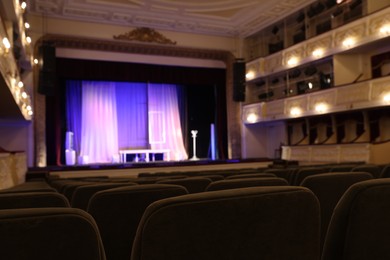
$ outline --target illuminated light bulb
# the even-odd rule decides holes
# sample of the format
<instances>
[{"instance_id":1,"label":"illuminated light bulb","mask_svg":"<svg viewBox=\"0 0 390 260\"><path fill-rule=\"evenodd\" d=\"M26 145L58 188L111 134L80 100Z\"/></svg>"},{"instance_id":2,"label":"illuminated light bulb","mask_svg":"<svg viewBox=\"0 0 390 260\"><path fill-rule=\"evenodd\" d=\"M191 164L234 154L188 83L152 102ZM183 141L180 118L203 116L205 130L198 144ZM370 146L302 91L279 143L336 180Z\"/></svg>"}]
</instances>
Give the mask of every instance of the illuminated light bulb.
<instances>
[{"instance_id":1,"label":"illuminated light bulb","mask_svg":"<svg viewBox=\"0 0 390 260\"><path fill-rule=\"evenodd\" d=\"M298 64L298 58L296 57L291 57L287 62L287 63L289 66L293 66Z\"/></svg>"},{"instance_id":2,"label":"illuminated light bulb","mask_svg":"<svg viewBox=\"0 0 390 260\"><path fill-rule=\"evenodd\" d=\"M29 114L30 116L33 115L33 111L29 110L28 112L28 116Z\"/></svg>"},{"instance_id":3,"label":"illuminated light bulb","mask_svg":"<svg viewBox=\"0 0 390 260\"><path fill-rule=\"evenodd\" d=\"M328 109L328 105L325 103L319 103L315 105L315 111L319 113L323 113L327 111Z\"/></svg>"},{"instance_id":4,"label":"illuminated light bulb","mask_svg":"<svg viewBox=\"0 0 390 260\"><path fill-rule=\"evenodd\" d=\"M29 29L30 28L30 24L27 22L25 22L24 25L26 29Z\"/></svg>"},{"instance_id":5,"label":"illuminated light bulb","mask_svg":"<svg viewBox=\"0 0 390 260\"><path fill-rule=\"evenodd\" d=\"M21 4L22 11L23 10L25 10L27 6L27 4L24 0Z\"/></svg>"},{"instance_id":6,"label":"illuminated light bulb","mask_svg":"<svg viewBox=\"0 0 390 260\"><path fill-rule=\"evenodd\" d=\"M387 25L382 26L379 31L380 31L381 34L385 34L386 35L390 34L390 24L385 24Z\"/></svg>"},{"instance_id":7,"label":"illuminated light bulb","mask_svg":"<svg viewBox=\"0 0 390 260\"><path fill-rule=\"evenodd\" d=\"M294 116L298 116L302 114L302 112L301 108L297 107L293 107L292 109L291 107L290 114L290 115Z\"/></svg>"},{"instance_id":8,"label":"illuminated light bulb","mask_svg":"<svg viewBox=\"0 0 390 260\"><path fill-rule=\"evenodd\" d=\"M27 43L30 44L32 40L31 37L27 36L26 39Z\"/></svg>"},{"instance_id":9,"label":"illuminated light bulb","mask_svg":"<svg viewBox=\"0 0 390 260\"><path fill-rule=\"evenodd\" d=\"M248 74L247 72L245 76L247 80L250 80L254 78L255 76L254 72L253 71L249 71Z\"/></svg>"},{"instance_id":10,"label":"illuminated light bulb","mask_svg":"<svg viewBox=\"0 0 390 260\"><path fill-rule=\"evenodd\" d=\"M21 81L18 82L18 87L21 88L25 87L24 86L24 83Z\"/></svg>"},{"instance_id":11,"label":"illuminated light bulb","mask_svg":"<svg viewBox=\"0 0 390 260\"><path fill-rule=\"evenodd\" d=\"M308 88L311 89L313 88L313 83L311 82L308 83Z\"/></svg>"},{"instance_id":12,"label":"illuminated light bulb","mask_svg":"<svg viewBox=\"0 0 390 260\"><path fill-rule=\"evenodd\" d=\"M258 115L255 113L250 113L250 115L249 113L246 119L248 121L246 122L253 123L257 122L258 118Z\"/></svg>"},{"instance_id":13,"label":"illuminated light bulb","mask_svg":"<svg viewBox=\"0 0 390 260\"><path fill-rule=\"evenodd\" d=\"M320 48L315 50L312 52L312 55L317 58L322 57L324 53L324 50Z\"/></svg>"},{"instance_id":14,"label":"illuminated light bulb","mask_svg":"<svg viewBox=\"0 0 390 260\"><path fill-rule=\"evenodd\" d=\"M383 100L385 102L390 103L390 93L386 93L388 94L384 95Z\"/></svg>"},{"instance_id":15,"label":"illuminated light bulb","mask_svg":"<svg viewBox=\"0 0 390 260\"><path fill-rule=\"evenodd\" d=\"M337 0L336 2L337 4L341 4L344 0Z\"/></svg>"},{"instance_id":16,"label":"illuminated light bulb","mask_svg":"<svg viewBox=\"0 0 390 260\"><path fill-rule=\"evenodd\" d=\"M16 79L15 78L11 78L11 85L14 86L16 85Z\"/></svg>"},{"instance_id":17,"label":"illuminated light bulb","mask_svg":"<svg viewBox=\"0 0 390 260\"><path fill-rule=\"evenodd\" d=\"M32 107L29 105L27 105L26 108L29 112L30 111L32 110Z\"/></svg>"},{"instance_id":18,"label":"illuminated light bulb","mask_svg":"<svg viewBox=\"0 0 390 260\"><path fill-rule=\"evenodd\" d=\"M33 59L34 64L38 64L39 62L39 60L35 58L34 61Z\"/></svg>"},{"instance_id":19,"label":"illuminated light bulb","mask_svg":"<svg viewBox=\"0 0 390 260\"><path fill-rule=\"evenodd\" d=\"M342 44L343 44L343 46L348 48L354 45L355 41L353 38L348 38L344 40Z\"/></svg>"},{"instance_id":20,"label":"illuminated light bulb","mask_svg":"<svg viewBox=\"0 0 390 260\"><path fill-rule=\"evenodd\" d=\"M28 96L26 92L22 92L21 96L22 94L22 98L26 99Z\"/></svg>"},{"instance_id":21,"label":"illuminated light bulb","mask_svg":"<svg viewBox=\"0 0 390 260\"><path fill-rule=\"evenodd\" d=\"M3 38L2 43L3 41L4 46L6 49L10 49L11 47L11 45L8 39L9 38L4 37L6 38Z\"/></svg>"}]
</instances>

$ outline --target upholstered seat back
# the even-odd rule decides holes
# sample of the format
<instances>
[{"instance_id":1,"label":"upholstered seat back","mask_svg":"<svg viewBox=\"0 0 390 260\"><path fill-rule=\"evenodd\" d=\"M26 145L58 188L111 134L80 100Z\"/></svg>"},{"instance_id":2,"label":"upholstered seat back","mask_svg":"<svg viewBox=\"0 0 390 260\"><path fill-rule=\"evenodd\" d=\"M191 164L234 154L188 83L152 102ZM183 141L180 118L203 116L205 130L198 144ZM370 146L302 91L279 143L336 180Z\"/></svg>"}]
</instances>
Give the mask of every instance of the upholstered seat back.
<instances>
[{"instance_id":1,"label":"upholstered seat back","mask_svg":"<svg viewBox=\"0 0 390 260\"><path fill-rule=\"evenodd\" d=\"M331 172L333 173L328 173L313 175L307 177L302 181L301 186L309 188L317 197L320 203L321 213L321 248L326 234L330 219L333 213L333 211L338 202L347 189L352 185L358 182L373 179L372 175L368 173L364 172Z\"/></svg>"},{"instance_id":2,"label":"upholstered seat back","mask_svg":"<svg viewBox=\"0 0 390 260\"><path fill-rule=\"evenodd\" d=\"M288 185L288 183L285 179L276 177L260 177L260 178L228 179L213 182L209 184L209 185L206 189L206 191L212 191L230 189L261 186L284 186Z\"/></svg>"},{"instance_id":3,"label":"upholstered seat back","mask_svg":"<svg viewBox=\"0 0 390 260\"><path fill-rule=\"evenodd\" d=\"M352 185L346 192L340 200L335 209L330 222L324 245L323 251L322 260L377 260L390 259L389 243L390 239L390 178L363 181Z\"/></svg>"},{"instance_id":4,"label":"upholstered seat back","mask_svg":"<svg viewBox=\"0 0 390 260\"><path fill-rule=\"evenodd\" d=\"M132 244L134 239L138 224L146 208L153 202L161 199L175 196L184 195L188 193L184 187L176 185L158 184L142 184L144 185L129 186L100 191L94 194L90 200L88 211L95 219L100 230L106 253L108 259L113 260L130 259Z\"/></svg>"},{"instance_id":5,"label":"upholstered seat back","mask_svg":"<svg viewBox=\"0 0 390 260\"><path fill-rule=\"evenodd\" d=\"M48 260L105 260L105 255L98 229L94 220L91 216L82 210L69 208L38 208L34 209L20 209L0 210L0 243L1 251L0 255L1 259L14 260L27 260L31 259Z\"/></svg>"},{"instance_id":6,"label":"upholstered seat back","mask_svg":"<svg viewBox=\"0 0 390 260\"><path fill-rule=\"evenodd\" d=\"M180 260L213 260L220 259L227 260L248 259L293 259L308 260L319 259L319 202L311 191L302 187L279 186L277 187L259 187L208 192L186 195L162 200L152 203L146 210L138 227L137 234L133 246L132 260L155 260L159 259Z\"/></svg>"},{"instance_id":7,"label":"upholstered seat back","mask_svg":"<svg viewBox=\"0 0 390 260\"><path fill-rule=\"evenodd\" d=\"M56 192L23 192L21 193L10 193L0 194L0 209L8 209L29 208L55 207L70 207L69 202L65 196Z\"/></svg>"}]
</instances>

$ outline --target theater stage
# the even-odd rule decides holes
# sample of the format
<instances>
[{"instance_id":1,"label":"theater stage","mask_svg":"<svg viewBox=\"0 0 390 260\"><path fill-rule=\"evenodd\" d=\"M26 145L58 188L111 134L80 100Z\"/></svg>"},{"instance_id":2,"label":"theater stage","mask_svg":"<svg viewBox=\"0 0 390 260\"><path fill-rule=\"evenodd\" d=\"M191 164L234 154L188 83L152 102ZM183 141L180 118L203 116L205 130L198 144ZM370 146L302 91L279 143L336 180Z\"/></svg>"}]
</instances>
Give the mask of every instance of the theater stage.
<instances>
[{"instance_id":1,"label":"theater stage","mask_svg":"<svg viewBox=\"0 0 390 260\"><path fill-rule=\"evenodd\" d=\"M50 166L42 168L30 168L26 178L31 178L44 174L54 177L65 178L100 177L104 176L111 177L136 177L141 173L172 172L187 172L206 171L221 170L238 169L255 168L268 167L274 161L266 158L262 158L258 159L240 159L218 160L201 159L197 160L173 161L138 162L121 163L111 164L94 164L86 165L64 166Z\"/></svg>"}]
</instances>

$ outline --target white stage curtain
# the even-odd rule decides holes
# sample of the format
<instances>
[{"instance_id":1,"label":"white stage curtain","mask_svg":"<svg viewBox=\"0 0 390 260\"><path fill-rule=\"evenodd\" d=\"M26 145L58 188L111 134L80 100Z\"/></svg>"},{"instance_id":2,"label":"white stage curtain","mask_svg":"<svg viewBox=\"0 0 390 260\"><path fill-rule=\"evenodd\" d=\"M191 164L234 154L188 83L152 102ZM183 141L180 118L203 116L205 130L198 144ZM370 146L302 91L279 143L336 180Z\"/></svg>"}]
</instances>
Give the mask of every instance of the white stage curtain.
<instances>
[{"instance_id":1,"label":"white stage curtain","mask_svg":"<svg viewBox=\"0 0 390 260\"><path fill-rule=\"evenodd\" d=\"M149 124L148 123L149 131L149 142L151 146L151 149L170 149L170 160L184 160L188 158L188 156L184 146L181 126L176 85L166 84L148 84L148 102Z\"/></svg>"},{"instance_id":2,"label":"white stage curtain","mask_svg":"<svg viewBox=\"0 0 390 260\"><path fill-rule=\"evenodd\" d=\"M118 154L118 135L115 86L112 82L105 82L83 81L82 84L82 118L80 156L88 157L88 163L107 163L112 162L114 155Z\"/></svg>"}]
</instances>

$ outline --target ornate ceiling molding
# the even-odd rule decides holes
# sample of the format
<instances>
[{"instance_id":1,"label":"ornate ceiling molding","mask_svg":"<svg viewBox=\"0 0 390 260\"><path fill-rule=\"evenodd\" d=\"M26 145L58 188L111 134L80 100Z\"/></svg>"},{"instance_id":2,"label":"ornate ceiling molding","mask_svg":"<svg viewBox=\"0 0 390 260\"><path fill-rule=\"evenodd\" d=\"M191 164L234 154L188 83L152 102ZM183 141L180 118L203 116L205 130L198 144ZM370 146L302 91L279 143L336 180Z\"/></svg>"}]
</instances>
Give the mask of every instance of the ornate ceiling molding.
<instances>
[{"instance_id":1,"label":"ornate ceiling molding","mask_svg":"<svg viewBox=\"0 0 390 260\"><path fill-rule=\"evenodd\" d=\"M126 33L118 35L114 35L113 38L117 40L136 41L150 43L154 43L172 45L176 45L176 41L173 41L169 39L160 33L153 29L145 27L140 27L142 28L137 28Z\"/></svg>"},{"instance_id":2,"label":"ornate ceiling molding","mask_svg":"<svg viewBox=\"0 0 390 260\"><path fill-rule=\"evenodd\" d=\"M150 55L154 55L175 57L190 58L214 60L222 61L227 64L234 61L234 56L231 52L220 50L191 48L187 47L180 47L171 45L149 44L134 42L119 41L95 39L93 38L83 38L68 36L49 34L40 38L35 45L34 56L38 55L38 47L44 42L50 42L57 47L100 51L128 53Z\"/></svg>"}]
</instances>

